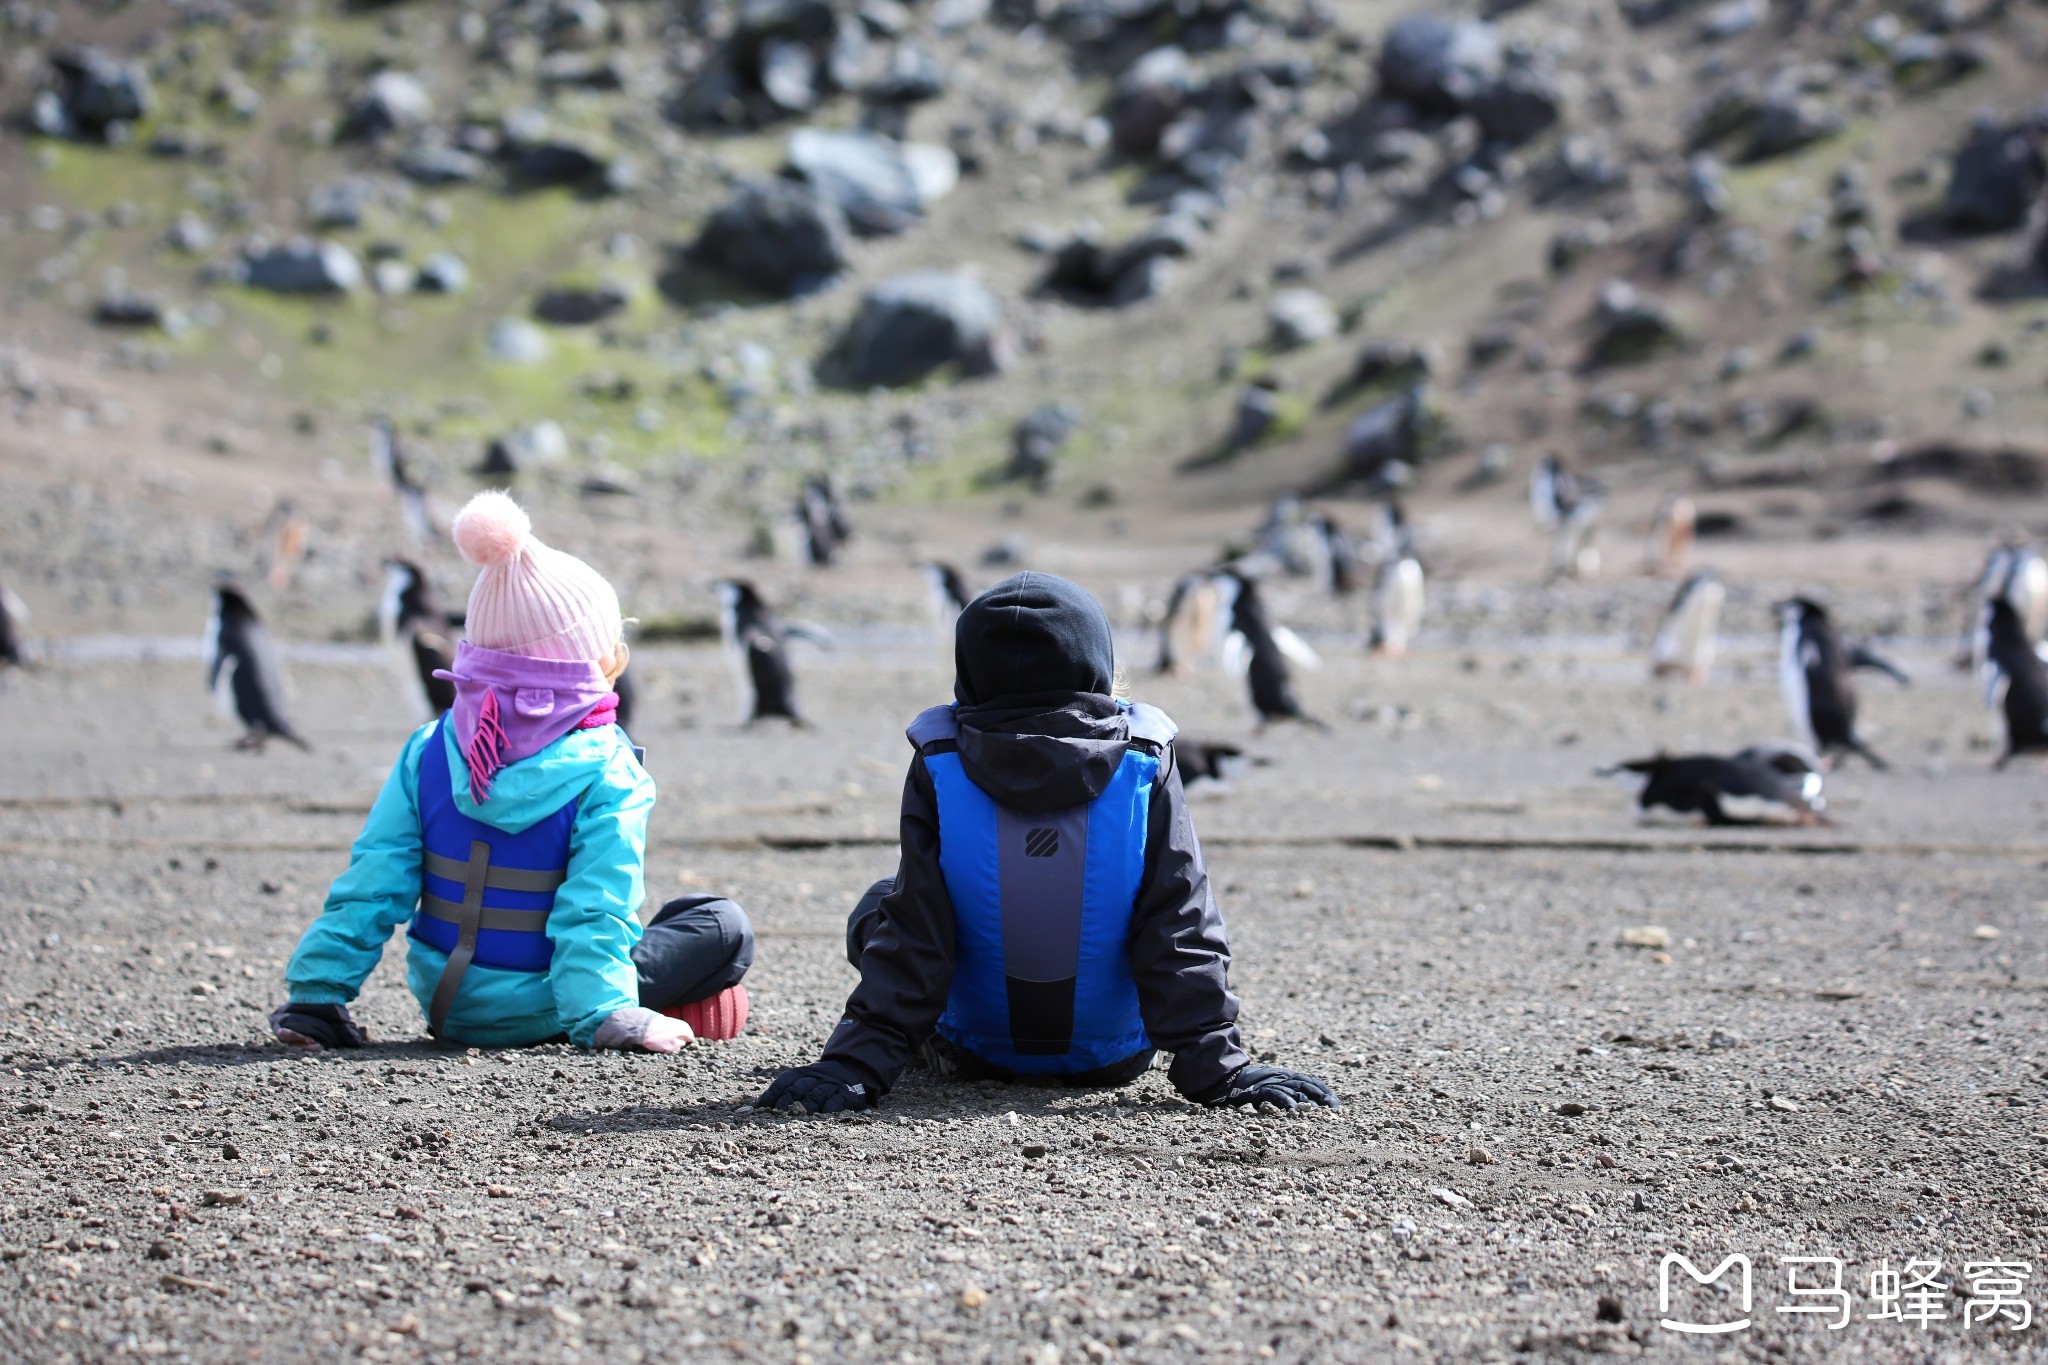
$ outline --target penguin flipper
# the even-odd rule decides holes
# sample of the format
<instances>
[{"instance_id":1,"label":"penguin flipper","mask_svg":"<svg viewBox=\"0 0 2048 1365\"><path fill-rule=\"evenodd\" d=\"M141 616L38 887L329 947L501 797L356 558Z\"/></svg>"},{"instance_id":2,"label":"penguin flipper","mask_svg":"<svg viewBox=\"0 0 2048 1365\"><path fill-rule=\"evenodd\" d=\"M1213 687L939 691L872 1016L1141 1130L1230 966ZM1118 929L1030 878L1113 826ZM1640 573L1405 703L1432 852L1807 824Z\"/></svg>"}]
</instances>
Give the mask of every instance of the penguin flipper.
<instances>
[{"instance_id":1,"label":"penguin flipper","mask_svg":"<svg viewBox=\"0 0 2048 1365\"><path fill-rule=\"evenodd\" d=\"M1901 668L1861 644L1851 648L1849 659L1852 669L1866 669L1881 672L1892 678L1902 686L1910 686L1910 678Z\"/></svg>"},{"instance_id":2,"label":"penguin flipper","mask_svg":"<svg viewBox=\"0 0 2048 1365\"><path fill-rule=\"evenodd\" d=\"M826 631L819 627L802 623L788 623L783 628L783 632L786 636L804 640L821 648L828 649L836 648L836 640Z\"/></svg>"},{"instance_id":3,"label":"penguin flipper","mask_svg":"<svg viewBox=\"0 0 2048 1365\"><path fill-rule=\"evenodd\" d=\"M1287 658L1304 669L1313 670L1320 668L1322 663L1320 657L1310 646L1288 627L1276 625L1271 632L1275 644Z\"/></svg>"},{"instance_id":4,"label":"penguin flipper","mask_svg":"<svg viewBox=\"0 0 2048 1365\"><path fill-rule=\"evenodd\" d=\"M1866 761L1877 771L1887 771L1890 765L1859 738L1853 738L1847 747Z\"/></svg>"}]
</instances>

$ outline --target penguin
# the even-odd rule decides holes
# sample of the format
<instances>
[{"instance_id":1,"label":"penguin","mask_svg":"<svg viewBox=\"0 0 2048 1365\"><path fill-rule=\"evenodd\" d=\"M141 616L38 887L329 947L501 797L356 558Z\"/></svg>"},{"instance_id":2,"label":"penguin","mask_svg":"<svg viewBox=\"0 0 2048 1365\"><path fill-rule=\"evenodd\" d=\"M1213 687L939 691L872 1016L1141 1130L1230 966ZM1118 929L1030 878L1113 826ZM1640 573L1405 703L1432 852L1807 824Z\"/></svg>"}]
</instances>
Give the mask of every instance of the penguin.
<instances>
[{"instance_id":1,"label":"penguin","mask_svg":"<svg viewBox=\"0 0 2048 1365\"><path fill-rule=\"evenodd\" d=\"M1202 740L1183 735L1174 741L1175 765L1186 788L1193 791L1202 782L1225 788L1243 768L1266 763L1264 758L1247 757L1241 747L1223 742Z\"/></svg>"},{"instance_id":2,"label":"penguin","mask_svg":"<svg viewBox=\"0 0 2048 1365\"><path fill-rule=\"evenodd\" d=\"M1290 493L1274 498L1265 521L1257 530L1257 553L1292 577L1326 578L1327 545L1312 522L1305 515L1299 497Z\"/></svg>"},{"instance_id":3,"label":"penguin","mask_svg":"<svg viewBox=\"0 0 2048 1365\"><path fill-rule=\"evenodd\" d=\"M1213 655L1223 639L1222 629L1225 619L1219 578L1211 572L1201 572L1185 575L1176 582L1160 621L1157 673L1172 676L1183 675Z\"/></svg>"},{"instance_id":4,"label":"penguin","mask_svg":"<svg viewBox=\"0 0 2048 1365\"><path fill-rule=\"evenodd\" d=\"M1681 677L1694 685L1704 682L1712 666L1716 652L1718 623L1726 594L1725 587L1711 570L1700 570L1689 576L1674 595L1651 646L1651 671L1654 678Z\"/></svg>"},{"instance_id":5,"label":"penguin","mask_svg":"<svg viewBox=\"0 0 2048 1365\"><path fill-rule=\"evenodd\" d=\"M1545 453L1532 470L1529 486L1529 497L1532 514L1539 529L1554 530L1561 526L1574 507L1578 506L1582 496L1577 478L1555 454Z\"/></svg>"},{"instance_id":6,"label":"penguin","mask_svg":"<svg viewBox=\"0 0 2048 1365\"><path fill-rule=\"evenodd\" d=\"M1322 542L1323 548L1319 556L1325 570L1325 586L1333 596L1346 597L1353 595L1366 584L1365 566L1358 543L1327 512L1317 512L1310 520L1310 524Z\"/></svg>"},{"instance_id":7,"label":"penguin","mask_svg":"<svg viewBox=\"0 0 2048 1365\"><path fill-rule=\"evenodd\" d=\"M1380 562L1395 559L1415 556L1413 536L1403 506L1395 499L1389 496L1374 505L1371 540L1374 558Z\"/></svg>"},{"instance_id":8,"label":"penguin","mask_svg":"<svg viewBox=\"0 0 2048 1365\"><path fill-rule=\"evenodd\" d=\"M1410 555L1382 563L1378 571L1374 599L1374 621L1369 644L1372 652L1383 657L1398 658L1405 656L1408 645L1419 631L1425 608L1424 573L1418 560Z\"/></svg>"},{"instance_id":9,"label":"penguin","mask_svg":"<svg viewBox=\"0 0 2048 1365\"><path fill-rule=\"evenodd\" d=\"M822 637L806 628L786 626L774 615L751 583L741 580L723 580L717 585L721 606L721 633L739 679L742 696L751 696L751 704L742 704L742 728L751 728L762 719L782 718L798 729L810 728L796 705L794 676L787 657L787 642L794 635L823 643Z\"/></svg>"},{"instance_id":10,"label":"penguin","mask_svg":"<svg viewBox=\"0 0 2048 1365\"><path fill-rule=\"evenodd\" d=\"M26 667L26 658L19 628L31 618L29 607L5 585L0 583L0 667Z\"/></svg>"},{"instance_id":11,"label":"penguin","mask_svg":"<svg viewBox=\"0 0 2048 1365\"><path fill-rule=\"evenodd\" d=\"M2008 541L1993 549L1970 594L1964 646L1958 661L1980 675L1988 664L1990 615L1985 606L2000 598L2011 603L2026 638L2038 649L2048 626L2048 562L2030 547Z\"/></svg>"},{"instance_id":12,"label":"penguin","mask_svg":"<svg viewBox=\"0 0 2048 1365\"><path fill-rule=\"evenodd\" d=\"M807 480L801 490L795 511L802 538L806 560L814 567L828 567L834 562L841 548L851 537L851 528L837 491L827 479L820 477Z\"/></svg>"},{"instance_id":13,"label":"penguin","mask_svg":"<svg viewBox=\"0 0 2048 1365\"><path fill-rule=\"evenodd\" d=\"M1992 766L2000 771L2018 754L2048 750L2048 666L2044 664L2019 613L2011 601L2000 595L1985 604L1987 648L1984 675L1987 705L2002 712L2005 724L2005 747Z\"/></svg>"},{"instance_id":14,"label":"penguin","mask_svg":"<svg viewBox=\"0 0 2048 1365\"><path fill-rule=\"evenodd\" d=\"M438 538L427 501L425 488L414 475L394 427L386 418L374 419L371 449L372 461L381 478L392 488L399 501L402 516L409 532L416 542L427 543Z\"/></svg>"},{"instance_id":15,"label":"penguin","mask_svg":"<svg viewBox=\"0 0 2048 1365\"><path fill-rule=\"evenodd\" d=\"M950 648L953 642L957 618L973 596L959 570L948 562L927 561L919 565L928 585L932 610L942 646Z\"/></svg>"},{"instance_id":16,"label":"penguin","mask_svg":"<svg viewBox=\"0 0 2048 1365\"><path fill-rule=\"evenodd\" d=\"M1904 672L1862 647L1848 649L1825 608L1807 598L1793 598L1776 605L1780 623L1780 684L1794 727L1825 764L1838 751L1856 753L1881 771L1888 765L1855 733L1857 701L1850 673L1857 667L1877 668L1906 683Z\"/></svg>"},{"instance_id":17,"label":"penguin","mask_svg":"<svg viewBox=\"0 0 2048 1365\"><path fill-rule=\"evenodd\" d=\"M224 715L239 719L247 731L237 744L240 749L261 752L270 738L282 739L306 751L312 747L296 733L283 714L280 676L269 637L249 600L233 584L221 583L214 590L205 648L209 660L208 685Z\"/></svg>"},{"instance_id":18,"label":"penguin","mask_svg":"<svg viewBox=\"0 0 2048 1365\"><path fill-rule=\"evenodd\" d=\"M1256 579L1237 569L1227 569L1219 577L1229 600L1229 633L1225 642L1225 666L1246 675L1251 702L1259 718L1259 728L1275 720L1295 720L1325 732L1329 726L1304 711L1295 692L1291 663L1312 669L1320 666L1320 658L1288 628L1271 623Z\"/></svg>"},{"instance_id":19,"label":"penguin","mask_svg":"<svg viewBox=\"0 0 2048 1365\"><path fill-rule=\"evenodd\" d=\"M1554 531L1550 562L1550 578L1587 578L1598 574L1601 556L1593 540L1603 505L1598 485L1578 478L1553 454L1545 454L1532 471L1529 490L1531 509L1539 528Z\"/></svg>"},{"instance_id":20,"label":"penguin","mask_svg":"<svg viewBox=\"0 0 2048 1365\"><path fill-rule=\"evenodd\" d=\"M1764 825L1814 825L1827 823L1821 775L1810 753L1792 745L1768 744L1749 747L1731 756L1703 754L1656 757L1622 763L1599 773L1603 776L1634 774L1647 778L1636 799L1641 818L1648 820L1668 816L1701 816L1709 826Z\"/></svg>"},{"instance_id":21,"label":"penguin","mask_svg":"<svg viewBox=\"0 0 2048 1365\"><path fill-rule=\"evenodd\" d=\"M440 717L455 705L454 684L434 674L453 667L455 630L449 615L441 608L430 581L418 565L405 559L385 559L386 580L379 610L380 636L393 653L394 665L412 687L416 713L424 720Z\"/></svg>"},{"instance_id":22,"label":"penguin","mask_svg":"<svg viewBox=\"0 0 2048 1365\"><path fill-rule=\"evenodd\" d=\"M1651 534L1645 549L1645 563L1648 571L1662 577L1677 578L1684 574L1691 555L1697 524L1697 510L1692 501L1682 494L1672 494L1664 499L1653 522Z\"/></svg>"},{"instance_id":23,"label":"penguin","mask_svg":"<svg viewBox=\"0 0 2048 1365\"><path fill-rule=\"evenodd\" d=\"M309 523L289 498L282 498L275 505L263 533L266 578L274 592L282 592L287 589L299 565L305 557L309 538Z\"/></svg>"}]
</instances>

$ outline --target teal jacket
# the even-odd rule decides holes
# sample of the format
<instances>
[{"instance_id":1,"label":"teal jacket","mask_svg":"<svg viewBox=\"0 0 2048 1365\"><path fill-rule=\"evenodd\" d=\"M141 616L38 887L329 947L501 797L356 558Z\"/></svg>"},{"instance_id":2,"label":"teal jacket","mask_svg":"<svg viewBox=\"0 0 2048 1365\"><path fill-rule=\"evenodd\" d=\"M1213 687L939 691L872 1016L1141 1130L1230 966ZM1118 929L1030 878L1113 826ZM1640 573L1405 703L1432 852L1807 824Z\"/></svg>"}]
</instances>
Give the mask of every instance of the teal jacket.
<instances>
[{"instance_id":1,"label":"teal jacket","mask_svg":"<svg viewBox=\"0 0 2048 1365\"><path fill-rule=\"evenodd\" d=\"M463 814L508 832L524 829L579 798L566 877L546 922L554 953L547 973L508 971L473 965L463 979L443 1032L449 1040L477 1046L525 1046L563 1033L587 1047L603 1021L617 1009L638 1006L638 977L630 954L639 940L647 826L656 788L617 726L574 731L497 773L485 803L471 801L467 768L450 724L442 735L457 807ZM322 913L304 934L287 967L290 1002L344 1005L356 997L394 931L410 923L421 896L422 841L417 796L422 747L436 732L432 723L411 735L354 845L348 870L333 883ZM446 960L444 953L408 937L408 982L425 1014Z\"/></svg>"}]
</instances>

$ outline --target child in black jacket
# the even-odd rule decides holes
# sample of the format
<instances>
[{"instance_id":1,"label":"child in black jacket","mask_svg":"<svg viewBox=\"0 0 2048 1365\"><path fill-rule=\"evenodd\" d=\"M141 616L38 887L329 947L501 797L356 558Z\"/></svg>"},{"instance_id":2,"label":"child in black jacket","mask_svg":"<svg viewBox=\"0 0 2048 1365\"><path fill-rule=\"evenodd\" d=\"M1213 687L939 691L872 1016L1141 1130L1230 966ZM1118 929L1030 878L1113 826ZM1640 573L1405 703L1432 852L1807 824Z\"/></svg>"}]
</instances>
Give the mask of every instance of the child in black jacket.
<instances>
[{"instance_id":1,"label":"child in black jacket","mask_svg":"<svg viewBox=\"0 0 2048 1365\"><path fill-rule=\"evenodd\" d=\"M1122 1085L1146 1071L1157 1048L1173 1053L1169 1079L1190 1100L1213 1105L1338 1105L1328 1085L1300 1073L1250 1064L1236 1028L1238 1001L1228 987L1229 948L1173 760L1174 723L1156 709L1115 700L1110 623L1094 598L1067 580L1028 571L999 583L965 607L956 626L956 704L923 712L908 730L917 752L904 786L898 873L870 889L848 923L849 957L861 977L819 1063L781 1073L758 1103L822 1113L873 1106L915 1059L944 1077L1047 1077L1078 1085Z\"/></svg>"}]
</instances>

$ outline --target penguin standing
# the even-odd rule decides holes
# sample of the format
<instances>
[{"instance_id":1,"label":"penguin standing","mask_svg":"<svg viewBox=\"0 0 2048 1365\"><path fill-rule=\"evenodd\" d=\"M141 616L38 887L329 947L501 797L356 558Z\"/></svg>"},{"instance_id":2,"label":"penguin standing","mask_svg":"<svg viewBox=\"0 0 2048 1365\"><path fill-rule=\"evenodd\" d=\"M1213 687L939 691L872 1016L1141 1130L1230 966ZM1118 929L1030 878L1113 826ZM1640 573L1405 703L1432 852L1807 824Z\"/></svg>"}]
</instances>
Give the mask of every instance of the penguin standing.
<instances>
[{"instance_id":1,"label":"penguin standing","mask_svg":"<svg viewBox=\"0 0 2048 1365\"><path fill-rule=\"evenodd\" d=\"M209 660L208 685L224 715L239 719L247 731L236 747L260 752L271 738L280 738L304 750L312 747L290 726L283 713L281 679L269 637L252 605L239 589L223 582L214 589L205 647Z\"/></svg>"},{"instance_id":2,"label":"penguin standing","mask_svg":"<svg viewBox=\"0 0 2048 1365\"><path fill-rule=\"evenodd\" d=\"M2048 672L2014 604L2002 596L1985 603L1987 647L1984 674L1987 704L2002 712L2005 723L2005 749L1994 762L1994 769L2003 769L2017 754L2048 750Z\"/></svg>"},{"instance_id":3,"label":"penguin standing","mask_svg":"<svg viewBox=\"0 0 2048 1365\"><path fill-rule=\"evenodd\" d=\"M1554 454L1544 454L1532 471L1529 493L1532 512L1539 528L1554 531L1550 561L1550 577L1592 578L1599 571L1600 557L1594 538L1603 505L1597 485L1579 480Z\"/></svg>"},{"instance_id":4,"label":"penguin standing","mask_svg":"<svg viewBox=\"0 0 2048 1365\"><path fill-rule=\"evenodd\" d=\"M1245 672L1252 705L1258 714L1260 727L1277 720L1295 720L1319 730L1327 730L1325 723L1305 713L1295 692L1291 661L1305 668L1320 667L1320 658L1287 627L1272 625L1256 580L1238 570L1225 570L1219 580L1229 600L1229 634L1225 643L1226 666Z\"/></svg>"},{"instance_id":5,"label":"penguin standing","mask_svg":"<svg viewBox=\"0 0 2048 1365\"><path fill-rule=\"evenodd\" d=\"M309 524L290 499L280 499L274 508L264 531L264 566L267 580L274 591L282 592L287 589L299 565L305 559L310 533Z\"/></svg>"},{"instance_id":6,"label":"penguin standing","mask_svg":"<svg viewBox=\"0 0 2048 1365\"><path fill-rule=\"evenodd\" d=\"M821 477L807 480L799 495L796 512L806 560L814 567L827 567L833 563L842 547L851 537L851 526L839 495L829 480Z\"/></svg>"},{"instance_id":7,"label":"penguin standing","mask_svg":"<svg viewBox=\"0 0 2048 1365\"><path fill-rule=\"evenodd\" d=\"M1399 658L1405 656L1408 645L1419 631L1425 608L1424 574L1420 562L1411 555L1383 562L1378 570L1374 598L1374 620L1370 641L1371 652L1384 657Z\"/></svg>"},{"instance_id":8,"label":"penguin standing","mask_svg":"<svg viewBox=\"0 0 2048 1365\"><path fill-rule=\"evenodd\" d=\"M1733 755L1664 755L1620 764L1600 775L1639 774L1647 779L1637 797L1638 810L1644 820L1666 815L1702 817L1710 826L1758 825L1806 825L1826 823L1821 777L1810 754L1788 745L1757 745Z\"/></svg>"},{"instance_id":9,"label":"penguin standing","mask_svg":"<svg viewBox=\"0 0 2048 1365\"><path fill-rule=\"evenodd\" d=\"M31 614L26 604L3 584L0 584L0 667L26 667L26 660L19 628L30 619Z\"/></svg>"},{"instance_id":10,"label":"penguin standing","mask_svg":"<svg viewBox=\"0 0 2048 1365\"><path fill-rule=\"evenodd\" d=\"M1676 578L1684 574L1691 555L1697 524L1697 510L1692 501L1682 494L1673 494L1663 499L1653 523L1650 537L1645 549L1645 564L1649 572L1668 578Z\"/></svg>"},{"instance_id":11,"label":"penguin standing","mask_svg":"<svg viewBox=\"0 0 2048 1365\"><path fill-rule=\"evenodd\" d=\"M750 728L763 719L780 717L799 729L809 727L797 708L794 677L787 655L787 640L793 635L819 639L812 631L785 626L772 612L751 583L741 580L723 580L717 585L721 604L721 632L744 694L751 696L751 704L742 706L742 728Z\"/></svg>"},{"instance_id":12,"label":"penguin standing","mask_svg":"<svg viewBox=\"0 0 2048 1365\"><path fill-rule=\"evenodd\" d=\"M1215 652L1223 638L1224 611L1218 576L1207 571L1183 576L1173 588L1159 626L1158 673L1173 676L1184 675Z\"/></svg>"},{"instance_id":13,"label":"penguin standing","mask_svg":"<svg viewBox=\"0 0 2048 1365\"><path fill-rule=\"evenodd\" d=\"M1320 557L1326 572L1325 585L1334 596L1347 597L1359 591L1366 584L1366 567L1356 540L1343 530L1330 514L1318 511L1311 519L1311 525L1324 544Z\"/></svg>"},{"instance_id":14,"label":"penguin standing","mask_svg":"<svg viewBox=\"0 0 2048 1365\"><path fill-rule=\"evenodd\" d=\"M1960 658L1972 671L1982 673L1989 661L1989 602L2005 599L2013 608L2025 638L2038 647L2048 629L2048 562L2030 547L2008 541L1993 549L1969 596L1964 645Z\"/></svg>"},{"instance_id":15,"label":"penguin standing","mask_svg":"<svg viewBox=\"0 0 2048 1365\"><path fill-rule=\"evenodd\" d=\"M1863 648L1848 649L1825 608L1808 598L1793 598L1777 605L1780 622L1780 685L1794 726L1824 762L1835 752L1854 752L1880 770L1888 766L1856 733L1857 698L1850 674L1855 667L1868 667L1885 671L1903 683L1907 680L1900 670Z\"/></svg>"},{"instance_id":16,"label":"penguin standing","mask_svg":"<svg viewBox=\"0 0 2048 1365\"><path fill-rule=\"evenodd\" d=\"M956 567L945 562L927 561L919 566L926 579L934 620L943 647L950 649L953 643L957 618L972 597L965 580Z\"/></svg>"},{"instance_id":17,"label":"penguin standing","mask_svg":"<svg viewBox=\"0 0 2048 1365\"><path fill-rule=\"evenodd\" d=\"M1694 684L1704 683L1716 655L1718 623L1726 595L1725 588L1713 572L1704 569L1689 576L1674 595L1651 646L1652 677L1681 677Z\"/></svg>"},{"instance_id":18,"label":"penguin standing","mask_svg":"<svg viewBox=\"0 0 2048 1365\"><path fill-rule=\"evenodd\" d=\"M399 502L402 517L412 537L422 543L435 541L438 537L427 501L425 488L415 476L392 424L387 419L379 418L373 422L371 452L373 465L381 477L392 489Z\"/></svg>"},{"instance_id":19,"label":"penguin standing","mask_svg":"<svg viewBox=\"0 0 2048 1365\"><path fill-rule=\"evenodd\" d=\"M1265 521L1256 532L1258 554L1292 577L1326 577L1327 544L1315 524L1305 514L1299 498L1291 493L1274 498Z\"/></svg>"},{"instance_id":20,"label":"penguin standing","mask_svg":"<svg viewBox=\"0 0 2048 1365\"><path fill-rule=\"evenodd\" d=\"M415 562L395 558L385 560L386 581L379 611L380 636L394 653L394 662L414 698L416 713L423 719L438 718L454 706L455 684L434 674L453 667L455 627L449 614L442 609L430 581Z\"/></svg>"}]
</instances>

